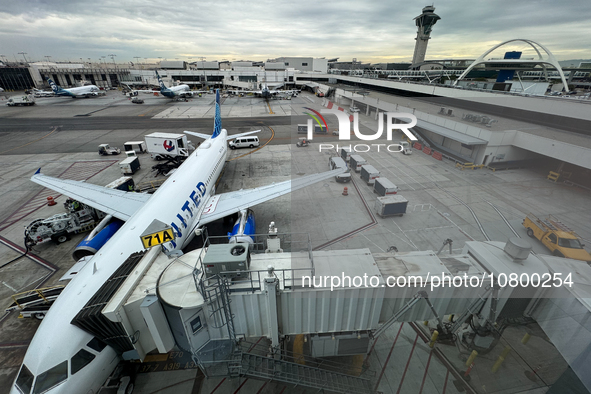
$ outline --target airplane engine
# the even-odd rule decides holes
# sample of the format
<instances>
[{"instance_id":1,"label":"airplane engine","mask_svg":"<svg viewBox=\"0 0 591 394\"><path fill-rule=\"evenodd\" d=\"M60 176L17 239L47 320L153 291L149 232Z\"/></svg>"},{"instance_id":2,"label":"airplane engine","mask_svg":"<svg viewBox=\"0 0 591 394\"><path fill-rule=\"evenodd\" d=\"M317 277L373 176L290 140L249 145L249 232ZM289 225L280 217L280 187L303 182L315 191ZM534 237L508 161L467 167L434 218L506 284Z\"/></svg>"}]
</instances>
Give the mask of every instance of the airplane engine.
<instances>
[{"instance_id":1,"label":"airplane engine","mask_svg":"<svg viewBox=\"0 0 591 394\"><path fill-rule=\"evenodd\" d=\"M228 233L229 243L245 243L254 244L254 240L251 236L255 234L255 218L254 213L251 209L240 211L238 219L234 225L233 230Z\"/></svg>"},{"instance_id":2,"label":"airplane engine","mask_svg":"<svg viewBox=\"0 0 591 394\"><path fill-rule=\"evenodd\" d=\"M77 261L84 257L94 255L119 229L123 224L124 222L114 219L95 235L91 238L92 233L77 245L72 255L75 261Z\"/></svg>"}]
</instances>

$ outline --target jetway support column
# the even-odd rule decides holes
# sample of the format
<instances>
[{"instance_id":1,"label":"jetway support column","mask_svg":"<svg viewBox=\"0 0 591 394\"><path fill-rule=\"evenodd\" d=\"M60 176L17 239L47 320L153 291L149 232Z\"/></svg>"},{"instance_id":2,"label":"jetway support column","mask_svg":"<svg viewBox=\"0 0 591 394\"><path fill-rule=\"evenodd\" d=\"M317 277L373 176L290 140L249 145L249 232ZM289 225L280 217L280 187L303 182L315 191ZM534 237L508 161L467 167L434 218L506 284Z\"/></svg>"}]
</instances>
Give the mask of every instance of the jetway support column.
<instances>
[{"instance_id":1,"label":"jetway support column","mask_svg":"<svg viewBox=\"0 0 591 394\"><path fill-rule=\"evenodd\" d=\"M277 289L278 279L274 276L274 267L270 266L268 268L268 276L265 280L265 293L267 297L267 313L269 333L270 333L271 345L273 349L274 357L276 358L280 357L279 346L278 317L277 308Z\"/></svg>"}]
</instances>

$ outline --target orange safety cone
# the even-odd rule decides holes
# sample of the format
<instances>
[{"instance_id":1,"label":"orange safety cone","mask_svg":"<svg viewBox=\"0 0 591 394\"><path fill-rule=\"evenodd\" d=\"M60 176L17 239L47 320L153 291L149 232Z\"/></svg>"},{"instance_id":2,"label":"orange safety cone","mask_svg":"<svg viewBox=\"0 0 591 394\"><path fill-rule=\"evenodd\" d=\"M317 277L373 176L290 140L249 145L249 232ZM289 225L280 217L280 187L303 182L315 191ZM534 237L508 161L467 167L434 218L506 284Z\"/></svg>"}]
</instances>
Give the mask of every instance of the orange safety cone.
<instances>
[{"instance_id":1,"label":"orange safety cone","mask_svg":"<svg viewBox=\"0 0 591 394\"><path fill-rule=\"evenodd\" d=\"M48 204L46 205L51 206L57 205L57 203L55 202L53 197L52 196L48 196L50 197L47 197Z\"/></svg>"},{"instance_id":2,"label":"orange safety cone","mask_svg":"<svg viewBox=\"0 0 591 394\"><path fill-rule=\"evenodd\" d=\"M342 194L344 196L348 196L348 188L346 187L345 186Z\"/></svg>"}]
</instances>

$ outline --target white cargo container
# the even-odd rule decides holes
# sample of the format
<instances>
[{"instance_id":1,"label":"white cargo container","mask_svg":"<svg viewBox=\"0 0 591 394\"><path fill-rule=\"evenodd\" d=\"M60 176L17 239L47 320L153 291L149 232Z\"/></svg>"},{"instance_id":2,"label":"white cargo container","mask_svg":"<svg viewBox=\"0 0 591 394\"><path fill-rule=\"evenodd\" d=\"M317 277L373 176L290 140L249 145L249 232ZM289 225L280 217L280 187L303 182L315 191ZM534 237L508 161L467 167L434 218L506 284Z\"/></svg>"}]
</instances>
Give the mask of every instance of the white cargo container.
<instances>
[{"instance_id":1,"label":"white cargo container","mask_svg":"<svg viewBox=\"0 0 591 394\"><path fill-rule=\"evenodd\" d=\"M402 196L397 194L398 195L391 195L382 197L378 197L375 205L375 209L377 214L383 217L396 215L401 217L405 213L407 208L408 200Z\"/></svg>"},{"instance_id":2,"label":"white cargo container","mask_svg":"<svg viewBox=\"0 0 591 394\"><path fill-rule=\"evenodd\" d=\"M347 162L349 162L351 154L351 147L342 147L340 153L341 157Z\"/></svg>"},{"instance_id":3,"label":"white cargo container","mask_svg":"<svg viewBox=\"0 0 591 394\"><path fill-rule=\"evenodd\" d=\"M375 183L375 179L379 177L380 175L379 171L372 166L370 165L363 165L361 168L361 179L363 179L368 185L372 185Z\"/></svg>"},{"instance_id":4,"label":"white cargo container","mask_svg":"<svg viewBox=\"0 0 591 394\"><path fill-rule=\"evenodd\" d=\"M379 196L394 195L397 193L398 189L396 185L386 178L380 177L375 180L373 191L374 190Z\"/></svg>"},{"instance_id":5,"label":"white cargo container","mask_svg":"<svg viewBox=\"0 0 591 394\"><path fill-rule=\"evenodd\" d=\"M353 171L358 172L360 172L363 165L367 164L367 161L364 159L359 155L351 155L349 161L350 167Z\"/></svg>"},{"instance_id":6,"label":"white cargo container","mask_svg":"<svg viewBox=\"0 0 591 394\"><path fill-rule=\"evenodd\" d=\"M153 155L166 155L174 157L177 156L189 156L189 145L186 134L177 134L156 132L145 136L146 147L149 153Z\"/></svg>"},{"instance_id":7,"label":"white cargo container","mask_svg":"<svg viewBox=\"0 0 591 394\"><path fill-rule=\"evenodd\" d=\"M133 175L139 168L140 170L140 165L138 157L128 157L119 163L119 166L123 175Z\"/></svg>"}]
</instances>

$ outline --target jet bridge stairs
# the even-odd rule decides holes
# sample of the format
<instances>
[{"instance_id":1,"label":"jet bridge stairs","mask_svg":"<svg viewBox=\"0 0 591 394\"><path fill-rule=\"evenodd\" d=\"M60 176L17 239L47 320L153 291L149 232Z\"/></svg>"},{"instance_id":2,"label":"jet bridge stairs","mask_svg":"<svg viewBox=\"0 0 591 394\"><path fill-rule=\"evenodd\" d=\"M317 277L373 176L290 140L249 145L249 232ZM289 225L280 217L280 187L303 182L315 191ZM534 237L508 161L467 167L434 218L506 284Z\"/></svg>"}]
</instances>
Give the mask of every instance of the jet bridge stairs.
<instances>
[{"instance_id":1,"label":"jet bridge stairs","mask_svg":"<svg viewBox=\"0 0 591 394\"><path fill-rule=\"evenodd\" d=\"M230 291L228 279L216 275L215 279L206 287L200 289L208 303L210 316L219 322L218 328L225 327L228 331L230 340L211 340L200 349L193 352L193 359L206 376L215 376L248 377L257 379L275 381L337 393L360 394L370 394L375 392L371 387L371 382L369 378L350 375L336 371L349 370L351 366L306 357L301 354L297 355L284 350L278 350L273 355L268 346L255 344L242 340L238 340L235 331L231 306ZM370 375L372 371L359 371L366 375ZM304 365L302 363L310 363L317 366ZM290 359L298 362L286 361Z\"/></svg>"}]
</instances>

